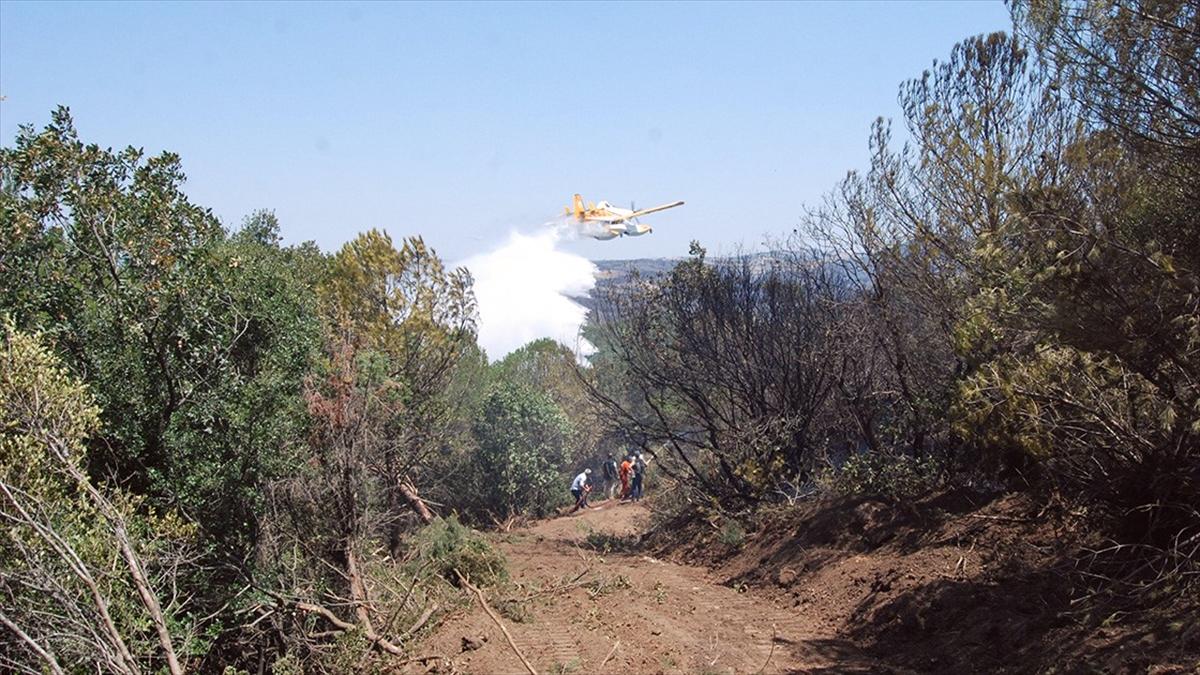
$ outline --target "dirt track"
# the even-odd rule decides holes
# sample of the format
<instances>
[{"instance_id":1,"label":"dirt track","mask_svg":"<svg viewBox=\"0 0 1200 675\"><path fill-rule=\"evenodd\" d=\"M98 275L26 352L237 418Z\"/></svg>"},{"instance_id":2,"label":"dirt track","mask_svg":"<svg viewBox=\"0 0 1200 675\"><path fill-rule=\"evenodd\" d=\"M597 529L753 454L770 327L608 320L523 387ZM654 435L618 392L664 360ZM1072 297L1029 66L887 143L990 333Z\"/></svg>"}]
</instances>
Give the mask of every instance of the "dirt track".
<instances>
[{"instance_id":1,"label":"dirt track","mask_svg":"<svg viewBox=\"0 0 1200 675\"><path fill-rule=\"evenodd\" d=\"M599 509L543 522L501 537L500 547L508 557L510 573L524 594L541 593L507 613L520 619L502 618L521 650L540 673L584 672L635 673L877 672L881 669L844 640L833 637L834 625L760 595L723 586L704 570L634 554L596 552L586 545L590 533L594 544L607 534L614 540L640 531L649 515L642 505L602 503ZM439 663L442 670L472 673L516 673L526 671L498 628L477 605L471 611L447 620L424 645L421 652L456 657ZM462 639L487 637L480 649L462 650Z\"/></svg>"}]
</instances>

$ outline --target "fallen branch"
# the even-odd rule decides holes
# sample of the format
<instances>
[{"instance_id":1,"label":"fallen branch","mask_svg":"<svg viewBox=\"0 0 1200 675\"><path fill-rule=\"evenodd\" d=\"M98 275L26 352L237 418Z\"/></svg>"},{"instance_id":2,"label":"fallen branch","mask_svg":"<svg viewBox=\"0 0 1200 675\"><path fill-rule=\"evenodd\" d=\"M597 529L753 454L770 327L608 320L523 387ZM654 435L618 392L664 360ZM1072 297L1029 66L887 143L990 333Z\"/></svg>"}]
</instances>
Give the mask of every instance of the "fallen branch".
<instances>
[{"instance_id":1,"label":"fallen branch","mask_svg":"<svg viewBox=\"0 0 1200 675\"><path fill-rule=\"evenodd\" d=\"M481 606L484 610L500 629L514 652L531 675L537 675L537 672L517 646L511 635L500 619L490 607L487 602L483 593L480 589L472 585L466 577L458 570L454 569L456 575L464 587L474 592Z\"/></svg>"},{"instance_id":2,"label":"fallen branch","mask_svg":"<svg viewBox=\"0 0 1200 675\"><path fill-rule=\"evenodd\" d=\"M499 530L506 533L511 531L517 520L517 514L510 514L505 520L501 521L494 514L489 511L489 516L492 521Z\"/></svg>"},{"instance_id":3,"label":"fallen branch","mask_svg":"<svg viewBox=\"0 0 1200 675\"><path fill-rule=\"evenodd\" d=\"M432 654L423 656L411 657L402 661L397 665L404 665L410 663L414 663L418 662L423 663L427 661L436 660L436 659L449 660L448 658L437 654Z\"/></svg>"},{"instance_id":4,"label":"fallen branch","mask_svg":"<svg viewBox=\"0 0 1200 675\"><path fill-rule=\"evenodd\" d=\"M359 625L343 620L326 607L314 603L297 600L291 600L277 593L268 590L267 593L283 602L292 604L297 610L317 615L323 618L341 631L349 631L361 628ZM377 634L372 628L368 627L364 631L364 635L371 643L387 653L397 656L405 656L404 650Z\"/></svg>"},{"instance_id":5,"label":"fallen branch","mask_svg":"<svg viewBox=\"0 0 1200 675\"><path fill-rule=\"evenodd\" d=\"M529 593L525 597L521 599L521 602L526 602L536 597L544 595L556 593L577 588L586 582L581 581L584 576L590 572L590 566L578 574L569 582L553 587Z\"/></svg>"},{"instance_id":6,"label":"fallen branch","mask_svg":"<svg viewBox=\"0 0 1200 675\"><path fill-rule=\"evenodd\" d=\"M405 637L410 636L413 634L423 626L438 608L437 603L432 603L421 615L417 620L404 634Z\"/></svg>"},{"instance_id":7,"label":"fallen branch","mask_svg":"<svg viewBox=\"0 0 1200 675\"><path fill-rule=\"evenodd\" d=\"M767 658L762 667L755 673L758 675L764 672L769 664L775 650L777 641L778 640L776 624L772 624L773 634L772 632L771 648Z\"/></svg>"},{"instance_id":8,"label":"fallen branch","mask_svg":"<svg viewBox=\"0 0 1200 675\"><path fill-rule=\"evenodd\" d=\"M432 513L428 508L425 501L420 497L414 484L406 478L398 482L397 488L402 497L407 501L409 505L422 521L423 523L427 525L433 522L434 517Z\"/></svg>"},{"instance_id":9,"label":"fallen branch","mask_svg":"<svg viewBox=\"0 0 1200 675\"><path fill-rule=\"evenodd\" d=\"M611 658L619 646L620 642L621 641L617 640L606 656L601 662L600 666L601 670L604 666Z\"/></svg>"},{"instance_id":10,"label":"fallen branch","mask_svg":"<svg viewBox=\"0 0 1200 675\"><path fill-rule=\"evenodd\" d=\"M712 643L709 648L714 652L716 652L716 656L709 662L709 668L715 667L722 654L717 651L719 647L719 633L714 632Z\"/></svg>"},{"instance_id":11,"label":"fallen branch","mask_svg":"<svg viewBox=\"0 0 1200 675\"><path fill-rule=\"evenodd\" d=\"M966 514L966 517L971 518L991 520L1012 522L1025 523L1031 523L1036 521L1034 519L1003 516L998 516L979 514Z\"/></svg>"},{"instance_id":12,"label":"fallen branch","mask_svg":"<svg viewBox=\"0 0 1200 675\"><path fill-rule=\"evenodd\" d=\"M318 615L324 618L330 623L342 631L347 631L357 629L356 625L340 618L330 610L320 605L301 601L294 602L296 608L304 612Z\"/></svg>"},{"instance_id":13,"label":"fallen branch","mask_svg":"<svg viewBox=\"0 0 1200 675\"><path fill-rule=\"evenodd\" d=\"M584 564L590 566L590 563L581 548L575 542L574 546L576 550Z\"/></svg>"},{"instance_id":14,"label":"fallen branch","mask_svg":"<svg viewBox=\"0 0 1200 675\"><path fill-rule=\"evenodd\" d=\"M258 624L258 623L275 614L275 609L264 606L264 608L267 610L258 617L248 624L244 625L246 629L252 628Z\"/></svg>"}]
</instances>

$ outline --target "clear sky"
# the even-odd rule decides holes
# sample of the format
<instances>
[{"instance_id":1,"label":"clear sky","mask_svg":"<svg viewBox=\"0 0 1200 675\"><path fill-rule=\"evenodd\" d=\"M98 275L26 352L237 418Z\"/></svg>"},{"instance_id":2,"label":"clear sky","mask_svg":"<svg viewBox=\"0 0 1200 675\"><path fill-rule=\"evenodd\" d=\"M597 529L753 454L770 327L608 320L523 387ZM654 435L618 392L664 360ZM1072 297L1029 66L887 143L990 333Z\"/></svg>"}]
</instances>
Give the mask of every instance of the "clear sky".
<instances>
[{"instance_id":1,"label":"clear sky","mask_svg":"<svg viewBox=\"0 0 1200 675\"><path fill-rule=\"evenodd\" d=\"M396 236L420 233L450 261L487 249L515 227L529 228L552 218L576 191L590 199L645 206L683 198L686 206L646 219L656 230L648 237L576 244L576 250L594 259L683 255L694 237L715 249L760 242L764 234L790 231L804 202L814 202L851 168L865 164L868 126L875 117L897 115L897 86L943 57L965 36L1011 28L1006 8L995 2L733 4L705 3L425 4L0 2L0 136L10 147L19 124L45 125L55 104L70 106L83 139L105 145L174 150L183 157L188 193L232 226L257 207L276 210L287 242L314 240L329 251L368 227L383 227Z\"/></svg>"}]
</instances>

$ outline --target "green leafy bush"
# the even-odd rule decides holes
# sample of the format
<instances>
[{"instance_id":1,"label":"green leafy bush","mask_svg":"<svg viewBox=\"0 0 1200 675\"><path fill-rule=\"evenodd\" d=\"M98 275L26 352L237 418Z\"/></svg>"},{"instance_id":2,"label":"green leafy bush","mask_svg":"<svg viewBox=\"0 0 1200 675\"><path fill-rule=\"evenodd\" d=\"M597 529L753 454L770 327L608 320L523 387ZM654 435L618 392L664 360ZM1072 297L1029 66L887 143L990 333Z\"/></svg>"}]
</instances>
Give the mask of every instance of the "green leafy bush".
<instances>
[{"instance_id":1,"label":"green leafy bush","mask_svg":"<svg viewBox=\"0 0 1200 675\"><path fill-rule=\"evenodd\" d=\"M473 469L477 478L471 482L481 509L504 516L521 515L544 516L566 501L567 489L559 468L564 464L566 448L574 436L574 431L564 413L547 395L520 384L502 381L489 391L473 428L479 449Z\"/></svg>"},{"instance_id":2,"label":"green leafy bush","mask_svg":"<svg viewBox=\"0 0 1200 675\"><path fill-rule=\"evenodd\" d=\"M822 481L835 493L845 495L875 495L895 500L910 498L934 490L941 484L943 472L941 464L932 457L915 458L907 455L890 455L879 452L852 456L838 469L827 472Z\"/></svg>"},{"instance_id":3,"label":"green leafy bush","mask_svg":"<svg viewBox=\"0 0 1200 675\"><path fill-rule=\"evenodd\" d=\"M85 443L100 427L101 411L88 387L70 373L40 335L20 332L8 317L0 315L0 522L4 522L4 536L0 542L0 589L4 597L4 624L23 639L0 648L8 664L47 662L60 672L57 660L79 666L103 663L98 654L119 652L123 668L163 669L191 649L206 650L203 640L186 641L192 630L191 603L163 603L156 595L180 580L179 570L194 553L195 527L173 512L151 509L144 498L90 479L84 471ZM78 626L97 626L100 630L80 631Z\"/></svg>"},{"instance_id":4,"label":"green leafy bush","mask_svg":"<svg viewBox=\"0 0 1200 675\"><path fill-rule=\"evenodd\" d=\"M488 542L483 535L461 524L455 516L437 519L418 533L413 541L417 564L457 584L456 569L476 585L489 585L507 580L508 576L505 557Z\"/></svg>"},{"instance_id":5,"label":"green leafy bush","mask_svg":"<svg viewBox=\"0 0 1200 675\"><path fill-rule=\"evenodd\" d=\"M722 526L718 532L717 538L720 543L726 546L734 548L738 548L742 546L745 540L745 530L736 520L727 520Z\"/></svg>"}]
</instances>

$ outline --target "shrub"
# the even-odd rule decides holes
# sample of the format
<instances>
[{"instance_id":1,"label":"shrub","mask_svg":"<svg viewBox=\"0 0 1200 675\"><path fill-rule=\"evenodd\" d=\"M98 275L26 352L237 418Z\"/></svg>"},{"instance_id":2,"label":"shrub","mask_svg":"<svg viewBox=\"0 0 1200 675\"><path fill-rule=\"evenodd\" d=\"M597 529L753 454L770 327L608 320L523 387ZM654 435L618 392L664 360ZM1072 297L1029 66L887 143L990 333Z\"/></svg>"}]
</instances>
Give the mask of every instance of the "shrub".
<instances>
[{"instance_id":1,"label":"shrub","mask_svg":"<svg viewBox=\"0 0 1200 675\"><path fill-rule=\"evenodd\" d=\"M506 517L514 515L546 516L565 501L566 489L558 468L565 462L564 449L571 443L574 433L569 421L558 406L546 395L519 384L501 382L488 392L473 428L479 449L475 459L473 487L476 501L486 510Z\"/></svg>"},{"instance_id":2,"label":"shrub","mask_svg":"<svg viewBox=\"0 0 1200 675\"><path fill-rule=\"evenodd\" d=\"M850 456L840 469L827 472L823 481L832 492L844 495L874 495L898 501L932 491L940 485L943 472L941 464L932 457L917 458L907 455L891 455L879 453L869 453Z\"/></svg>"},{"instance_id":3,"label":"shrub","mask_svg":"<svg viewBox=\"0 0 1200 675\"><path fill-rule=\"evenodd\" d=\"M718 541L723 545L734 548L740 548L745 540L745 531L741 525L736 520L727 520L722 526L718 533Z\"/></svg>"},{"instance_id":4,"label":"shrub","mask_svg":"<svg viewBox=\"0 0 1200 675\"><path fill-rule=\"evenodd\" d=\"M418 563L452 582L457 583L456 569L476 585L488 585L507 580L508 576L505 557L497 550L479 533L461 524L455 516L437 519L418 533L413 541Z\"/></svg>"},{"instance_id":5,"label":"shrub","mask_svg":"<svg viewBox=\"0 0 1200 675\"><path fill-rule=\"evenodd\" d=\"M639 544L639 538L635 535L622 535L606 532L590 532L587 536L585 542L586 546L602 554L631 552L637 549Z\"/></svg>"}]
</instances>

